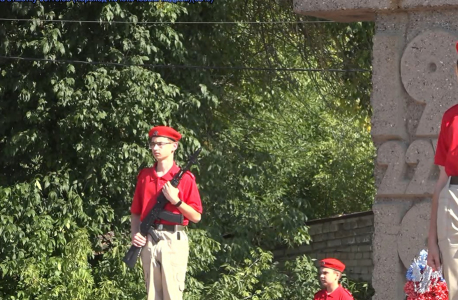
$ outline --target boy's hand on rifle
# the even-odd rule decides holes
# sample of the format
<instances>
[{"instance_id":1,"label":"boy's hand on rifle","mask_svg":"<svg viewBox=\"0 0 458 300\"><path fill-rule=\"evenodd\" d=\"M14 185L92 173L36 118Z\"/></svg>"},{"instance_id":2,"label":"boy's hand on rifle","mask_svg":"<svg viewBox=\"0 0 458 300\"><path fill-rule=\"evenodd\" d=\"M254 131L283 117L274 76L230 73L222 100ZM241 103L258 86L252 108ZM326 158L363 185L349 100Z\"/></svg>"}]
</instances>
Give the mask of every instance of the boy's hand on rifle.
<instances>
[{"instance_id":1,"label":"boy's hand on rifle","mask_svg":"<svg viewBox=\"0 0 458 300\"><path fill-rule=\"evenodd\" d=\"M162 190L164 195L169 202L174 205L178 203L180 199L178 198L179 189L172 186L172 185L169 180L165 185L164 185Z\"/></svg>"},{"instance_id":2,"label":"boy's hand on rifle","mask_svg":"<svg viewBox=\"0 0 458 300\"><path fill-rule=\"evenodd\" d=\"M137 247L143 247L146 243L146 237L142 236L140 232L137 232L132 239L132 244Z\"/></svg>"}]
</instances>

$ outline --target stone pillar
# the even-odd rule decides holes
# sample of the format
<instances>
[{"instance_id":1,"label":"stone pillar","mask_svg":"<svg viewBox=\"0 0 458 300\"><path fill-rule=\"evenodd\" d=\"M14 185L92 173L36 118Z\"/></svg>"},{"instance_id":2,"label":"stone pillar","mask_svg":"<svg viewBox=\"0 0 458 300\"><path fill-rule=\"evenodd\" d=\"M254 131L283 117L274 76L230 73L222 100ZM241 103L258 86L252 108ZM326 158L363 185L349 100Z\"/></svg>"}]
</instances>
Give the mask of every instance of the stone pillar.
<instances>
[{"instance_id":1,"label":"stone pillar","mask_svg":"<svg viewBox=\"0 0 458 300\"><path fill-rule=\"evenodd\" d=\"M434 164L434 156L442 114L450 107L458 102L458 86L454 69L458 56L455 51L455 44L458 39L458 0L294 0L294 8L296 13L314 16L342 22L367 21L375 21L376 30L373 42L373 66L371 103L373 107L372 130L371 134L377 150L377 157L375 163L375 173L377 193L373 209L375 217L374 221L373 256L374 268L372 283L376 291L375 300L387 300L404 299L403 286L405 282L405 272L411 261L420 250L426 247L431 195L438 175L438 169Z\"/></svg>"}]
</instances>

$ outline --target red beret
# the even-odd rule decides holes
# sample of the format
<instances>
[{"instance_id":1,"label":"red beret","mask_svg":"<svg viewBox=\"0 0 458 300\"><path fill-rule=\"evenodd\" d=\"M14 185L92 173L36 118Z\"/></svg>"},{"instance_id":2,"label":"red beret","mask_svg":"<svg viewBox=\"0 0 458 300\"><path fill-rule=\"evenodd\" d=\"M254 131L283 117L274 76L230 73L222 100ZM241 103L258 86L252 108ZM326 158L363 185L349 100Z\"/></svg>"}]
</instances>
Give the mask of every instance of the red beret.
<instances>
[{"instance_id":1,"label":"red beret","mask_svg":"<svg viewBox=\"0 0 458 300\"><path fill-rule=\"evenodd\" d=\"M175 141L179 141L181 138L181 134L174 129L170 127L164 126L157 126L150 129L149 134L149 138L156 137L164 137L169 138Z\"/></svg>"},{"instance_id":2,"label":"red beret","mask_svg":"<svg viewBox=\"0 0 458 300\"><path fill-rule=\"evenodd\" d=\"M336 270L336 271L343 272L345 268L345 265L340 261L334 258L327 258L320 261L320 266L324 268L328 268Z\"/></svg>"}]
</instances>

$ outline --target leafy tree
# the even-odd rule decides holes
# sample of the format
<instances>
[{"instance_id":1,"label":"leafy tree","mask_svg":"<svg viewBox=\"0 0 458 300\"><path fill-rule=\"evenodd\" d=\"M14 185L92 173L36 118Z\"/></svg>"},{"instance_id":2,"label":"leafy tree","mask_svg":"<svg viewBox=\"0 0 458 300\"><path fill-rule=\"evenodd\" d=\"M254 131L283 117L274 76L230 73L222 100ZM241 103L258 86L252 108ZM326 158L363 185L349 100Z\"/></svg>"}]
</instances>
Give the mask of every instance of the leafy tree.
<instances>
[{"instance_id":1,"label":"leafy tree","mask_svg":"<svg viewBox=\"0 0 458 300\"><path fill-rule=\"evenodd\" d=\"M256 1L226 1L217 5L181 5L165 3L65 3L8 3L0 13L0 18L36 19L30 22L0 21L0 50L3 55L35 58L31 60L3 59L0 63L0 246L0 299L139 299L145 296L140 264L134 271L127 271L121 260L129 245L129 208L138 169L153 163L146 144L148 129L155 124L172 125L185 135L176 158L180 164L199 144L205 148L200 164L195 170L204 204L204 216L201 224L190 226L191 252L187 281L186 299L307 299L317 288L316 271L310 258L301 257L284 265L277 264L270 250L277 244L298 245L309 241L305 220L312 218L367 209L372 201L372 150L368 129L368 73L311 73L243 70L236 67L264 68L289 67L326 68L369 68L371 51L364 45L371 33L370 25L283 23L243 23L249 21L300 21L304 19L293 14L289 2L280 1L277 5ZM172 24L176 21L229 21L241 21L237 24ZM55 20L96 20L96 23L59 22ZM171 67L181 65L207 66L211 69ZM303 43L318 38L324 45ZM165 22L161 24L146 24L151 21Z\"/></svg>"}]
</instances>

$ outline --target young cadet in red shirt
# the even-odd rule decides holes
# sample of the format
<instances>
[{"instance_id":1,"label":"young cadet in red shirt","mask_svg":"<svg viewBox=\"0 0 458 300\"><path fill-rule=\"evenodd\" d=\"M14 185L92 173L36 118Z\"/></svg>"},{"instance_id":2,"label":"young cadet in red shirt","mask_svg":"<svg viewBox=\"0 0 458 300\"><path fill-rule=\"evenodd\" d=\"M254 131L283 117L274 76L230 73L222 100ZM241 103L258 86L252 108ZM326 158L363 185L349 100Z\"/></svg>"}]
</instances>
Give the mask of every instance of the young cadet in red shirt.
<instances>
[{"instance_id":1,"label":"young cadet in red shirt","mask_svg":"<svg viewBox=\"0 0 458 300\"><path fill-rule=\"evenodd\" d=\"M174 161L174 154L178 147L178 142L182 135L172 128L164 126L155 126L149 132L149 145L156 162L153 167L142 169L138 175L136 188L131 207L131 226L132 244L138 247L143 247L141 257L148 296L147 300L181 300L184 288L185 278L189 252L188 238L184 229L190 220L195 223L200 222L202 211L201 200L194 176L189 171L184 174L177 188L173 187L170 182L174 175L180 170ZM175 214L183 214L183 224L169 222L161 219L152 228L160 239L156 245L149 234L146 239L139 232L139 227L141 222L156 203L156 199L162 190L169 203L165 205L165 210Z\"/></svg>"},{"instance_id":2,"label":"young cadet in red shirt","mask_svg":"<svg viewBox=\"0 0 458 300\"><path fill-rule=\"evenodd\" d=\"M450 300L458 300L458 258L457 254L458 250L458 196L458 105L454 105L445 112L442 119L435 157L435 164L439 166L440 173L434 189L431 205L431 210L430 225L428 235L428 257L427 261L429 266L436 270L440 269L442 262L442 271L448 287ZM458 77L458 61L455 68L455 72ZM458 52L458 42L456 48Z\"/></svg>"},{"instance_id":3,"label":"young cadet in red shirt","mask_svg":"<svg viewBox=\"0 0 458 300\"><path fill-rule=\"evenodd\" d=\"M324 300L328 299L341 300L354 300L354 299L351 293L340 285L339 281L346 266L340 261L334 258L327 258L320 261L320 279L323 289L316 293L313 300Z\"/></svg>"}]
</instances>

